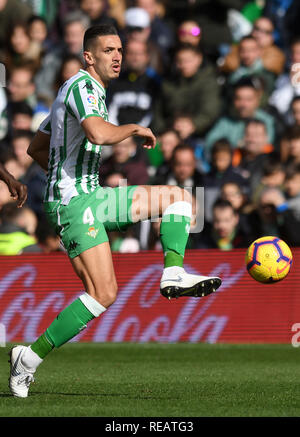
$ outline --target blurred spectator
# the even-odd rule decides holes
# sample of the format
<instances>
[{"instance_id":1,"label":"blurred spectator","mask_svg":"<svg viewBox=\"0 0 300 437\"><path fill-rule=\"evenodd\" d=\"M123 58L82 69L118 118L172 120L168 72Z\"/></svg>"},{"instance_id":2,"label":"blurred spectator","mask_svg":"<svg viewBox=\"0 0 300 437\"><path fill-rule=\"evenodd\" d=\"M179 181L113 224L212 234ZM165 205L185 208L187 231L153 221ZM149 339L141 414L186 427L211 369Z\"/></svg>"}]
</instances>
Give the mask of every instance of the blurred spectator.
<instances>
[{"instance_id":1,"label":"blurred spectator","mask_svg":"<svg viewBox=\"0 0 300 437\"><path fill-rule=\"evenodd\" d=\"M32 158L26 153L33 136L32 132L27 131L16 131L13 136L12 143L12 147L18 162L22 168L23 172L19 180L28 187L28 197L26 205L30 207L38 216L40 218L44 216L43 203L44 192L46 185L46 178L45 174L38 164L32 160Z\"/></svg>"},{"instance_id":2,"label":"blurred spectator","mask_svg":"<svg viewBox=\"0 0 300 437\"><path fill-rule=\"evenodd\" d=\"M283 190L283 186L285 178L285 168L283 164L278 161L278 157L275 156L270 159L266 160L262 168L262 173L261 178L258 184L253 187L253 192L251 197L252 201L256 204L259 197L262 192L266 188L278 188L279 190Z\"/></svg>"},{"instance_id":3,"label":"blurred spectator","mask_svg":"<svg viewBox=\"0 0 300 437\"><path fill-rule=\"evenodd\" d=\"M31 41L35 42L40 48L42 57L45 52L47 52L53 48L54 44L48 35L48 31L47 22L45 18L36 15L32 15L27 22L28 27L28 31Z\"/></svg>"},{"instance_id":4,"label":"blurred spectator","mask_svg":"<svg viewBox=\"0 0 300 437\"><path fill-rule=\"evenodd\" d=\"M300 238L298 230L300 225L300 168L299 164L294 166L290 166L287 170L284 186L285 188L285 195L279 190L275 188L272 188L263 193L263 201L273 212L273 213L276 218L276 223L279 230L279 236L285 240L291 246L300 246Z\"/></svg>"},{"instance_id":5,"label":"blurred spectator","mask_svg":"<svg viewBox=\"0 0 300 437\"><path fill-rule=\"evenodd\" d=\"M267 142L273 144L275 136L275 125L274 118L262 109L259 109L259 104L261 95L254 82L243 80L235 86L233 101L233 106L229 109L228 114L220 118L206 136L205 143L206 150L209 152L209 150L216 141L222 138L226 138L231 143L234 148L242 146L244 135L244 131L247 120L254 118L260 120L265 123L267 131Z\"/></svg>"},{"instance_id":6,"label":"blurred spectator","mask_svg":"<svg viewBox=\"0 0 300 437\"><path fill-rule=\"evenodd\" d=\"M117 27L117 21L111 17L106 13L105 9L106 5L104 0L79 0L80 7L83 12L90 18L90 24L93 25L107 24L112 25Z\"/></svg>"},{"instance_id":7,"label":"blurred spectator","mask_svg":"<svg viewBox=\"0 0 300 437\"><path fill-rule=\"evenodd\" d=\"M31 16L32 12L30 7L20 0L0 0L0 48L2 49L5 45L7 38L7 36L16 23L25 22Z\"/></svg>"},{"instance_id":8,"label":"blurred spectator","mask_svg":"<svg viewBox=\"0 0 300 437\"><path fill-rule=\"evenodd\" d=\"M300 126L300 94L299 96L295 96L292 101L290 106L290 110L292 115L291 122L291 124L294 124Z\"/></svg>"},{"instance_id":9,"label":"blurred spectator","mask_svg":"<svg viewBox=\"0 0 300 437\"><path fill-rule=\"evenodd\" d=\"M11 112L12 116L11 125L13 130L31 130L33 118L33 111L31 107L25 102L15 102L11 104Z\"/></svg>"},{"instance_id":10,"label":"blurred spectator","mask_svg":"<svg viewBox=\"0 0 300 437\"><path fill-rule=\"evenodd\" d=\"M234 209L240 213L242 210L246 202L246 197L242 190L242 187L236 182L226 182L222 185L220 194L221 198L222 199L230 202Z\"/></svg>"},{"instance_id":11,"label":"blurred spectator","mask_svg":"<svg viewBox=\"0 0 300 437\"><path fill-rule=\"evenodd\" d=\"M90 22L89 18L79 10L72 11L64 17L64 26L63 43L62 43L52 50L45 54L41 61L41 67L35 77L35 81L37 89L39 95L53 100L56 96L54 91L55 89L55 81L63 60L68 55L75 55L79 57L83 63L84 60L82 55L83 45L82 47L84 32L89 26Z\"/></svg>"},{"instance_id":12,"label":"blurred spectator","mask_svg":"<svg viewBox=\"0 0 300 437\"><path fill-rule=\"evenodd\" d=\"M283 72L285 61L285 55L274 43L274 27L272 22L269 18L261 17L255 21L252 33L253 38L257 41L258 46L260 50L261 61L265 69L274 73L277 75ZM221 70L227 73L231 73L238 69L240 65L239 49L239 45L233 45L229 54L225 57L224 62L221 66Z\"/></svg>"},{"instance_id":13,"label":"blurred spectator","mask_svg":"<svg viewBox=\"0 0 300 437\"><path fill-rule=\"evenodd\" d=\"M37 244L37 241L34 235L37 225L37 219L32 210L26 207L18 208L15 203L9 203L4 205L0 213L0 255L16 255L28 252L41 252L41 250Z\"/></svg>"},{"instance_id":14,"label":"blurred spectator","mask_svg":"<svg viewBox=\"0 0 300 437\"><path fill-rule=\"evenodd\" d=\"M187 43L197 47L199 44L201 40L201 30L197 22L192 20L186 20L181 23L178 28L177 35L178 33L178 40L180 44L185 43Z\"/></svg>"},{"instance_id":15,"label":"blurred spectator","mask_svg":"<svg viewBox=\"0 0 300 437\"><path fill-rule=\"evenodd\" d=\"M58 92L59 88L63 85L65 81L69 80L72 76L76 75L80 69L84 68L84 64L81 59L81 58L76 55L70 54L65 57L64 58L57 76L56 82L55 91Z\"/></svg>"},{"instance_id":16,"label":"blurred spectator","mask_svg":"<svg viewBox=\"0 0 300 437\"><path fill-rule=\"evenodd\" d=\"M48 106L40 100L36 92L36 88L34 82L34 74L30 66L26 65L15 67L11 70L8 83L9 99L7 107L7 113L8 119L12 120L12 112L17 105L25 103L33 110L32 129L36 119L42 121L41 118L45 118L49 110Z\"/></svg>"},{"instance_id":17,"label":"blurred spectator","mask_svg":"<svg viewBox=\"0 0 300 437\"><path fill-rule=\"evenodd\" d=\"M184 144L180 144L176 146L173 152L170 170L166 174L161 176L161 178L156 177L156 184L161 185L177 185L183 187L189 187L194 188L203 186L203 177L201 173L197 170L196 165L196 161L194 153L193 148Z\"/></svg>"},{"instance_id":18,"label":"blurred spectator","mask_svg":"<svg viewBox=\"0 0 300 437\"><path fill-rule=\"evenodd\" d=\"M153 184L158 184L157 180L158 181L162 180L170 170L171 166L171 162L174 149L181 143L180 137L177 131L171 128L167 128L159 134L158 139L158 143L163 156L163 161L161 165L157 169L155 175L153 179Z\"/></svg>"},{"instance_id":19,"label":"blurred spectator","mask_svg":"<svg viewBox=\"0 0 300 437\"><path fill-rule=\"evenodd\" d=\"M266 0L265 4L264 13L265 16L270 18L274 24L275 28L275 43L284 49L286 49L290 41L292 36L297 35L299 26L299 21L300 13L299 2L290 0Z\"/></svg>"},{"instance_id":20,"label":"blurred spectator","mask_svg":"<svg viewBox=\"0 0 300 437\"><path fill-rule=\"evenodd\" d=\"M229 201L218 199L213 206L213 220L211 226L207 225L202 232L198 244L198 248L203 248L208 249L213 248L217 248L221 250L230 250L234 248L238 248L247 247L249 243L249 240L239 227L239 214L233 207Z\"/></svg>"},{"instance_id":21,"label":"blurred spectator","mask_svg":"<svg viewBox=\"0 0 300 437\"><path fill-rule=\"evenodd\" d=\"M239 227L244 235L247 235L247 240L252 241L255 239L256 235L253 228L253 216L254 206L250 203L247 195L244 191L242 186L235 182L228 182L223 185L221 189L220 198L230 202L234 209L238 212L239 216Z\"/></svg>"},{"instance_id":22,"label":"blurred spectator","mask_svg":"<svg viewBox=\"0 0 300 437\"><path fill-rule=\"evenodd\" d=\"M235 151L234 165L238 166L238 170L243 177L247 179L249 182L251 193L259 182L262 176L262 170L265 163L268 159L270 154L273 150L273 146L268 143L266 127L265 123L257 119L253 119L248 121L245 127L245 133L242 146Z\"/></svg>"},{"instance_id":23,"label":"blurred spectator","mask_svg":"<svg viewBox=\"0 0 300 437\"><path fill-rule=\"evenodd\" d=\"M26 23L17 23L10 31L8 42L8 49L6 52L2 61L6 66L9 70L13 67L23 65L27 63L32 69L35 72L38 68L40 64L41 53L41 49L40 45L36 42L31 40L28 30L28 27Z\"/></svg>"},{"instance_id":24,"label":"blurred spectator","mask_svg":"<svg viewBox=\"0 0 300 437\"><path fill-rule=\"evenodd\" d=\"M63 248L60 242L60 238L55 231L49 224L46 220L43 220L38 223L35 234L37 239L38 239L38 243L44 253L49 253L54 252L63 251Z\"/></svg>"},{"instance_id":25,"label":"blurred spectator","mask_svg":"<svg viewBox=\"0 0 300 437\"><path fill-rule=\"evenodd\" d=\"M235 85L241 79L254 76L262 81L264 90L263 94L261 104L265 103L270 95L273 89L275 81L275 75L264 67L263 62L261 56L261 50L257 41L254 37L250 36L246 36L241 39L239 46L239 67L234 71L230 75L228 79L228 85L231 86Z\"/></svg>"},{"instance_id":26,"label":"blurred spectator","mask_svg":"<svg viewBox=\"0 0 300 437\"><path fill-rule=\"evenodd\" d=\"M214 60L219 56L222 49L232 43L232 36L228 24L228 13L230 9L241 10L245 4L245 0L195 0L191 1L168 1L168 12L175 22L181 22L182 20L191 18L197 22L202 32L201 42L206 53Z\"/></svg>"},{"instance_id":27,"label":"blurred spectator","mask_svg":"<svg viewBox=\"0 0 300 437\"><path fill-rule=\"evenodd\" d=\"M148 128L153 120L152 108L159 93L159 84L154 72L149 66L149 52L146 43L140 41L130 40L126 46L125 59L125 71L122 72L119 78L114 81L109 88L107 101L109 114L109 119L111 123L118 125L129 123L136 123Z\"/></svg>"},{"instance_id":28,"label":"blurred spectator","mask_svg":"<svg viewBox=\"0 0 300 437\"><path fill-rule=\"evenodd\" d=\"M158 16L158 7L159 5L157 0L136 0L136 6L145 10L149 14L151 30L150 34L149 39L159 46L162 52L162 55L168 57L168 53L169 49L173 46L174 42L174 37L173 33L171 29L168 25L162 18Z\"/></svg>"},{"instance_id":29,"label":"blurred spectator","mask_svg":"<svg viewBox=\"0 0 300 437\"><path fill-rule=\"evenodd\" d=\"M289 128L286 134L287 144L288 150L286 156L286 161L285 159L286 164L292 164L290 163L296 164L300 163L300 126L296 125Z\"/></svg>"},{"instance_id":30,"label":"blurred spectator","mask_svg":"<svg viewBox=\"0 0 300 437\"><path fill-rule=\"evenodd\" d=\"M290 107L294 97L300 96L300 83L297 79L299 75L299 69L295 69L291 68L289 75L289 80L285 81L282 80L277 82L276 86L269 100L270 105L276 108L277 111L283 116L284 120L287 124L291 124L291 116Z\"/></svg>"},{"instance_id":31,"label":"blurred spectator","mask_svg":"<svg viewBox=\"0 0 300 437\"><path fill-rule=\"evenodd\" d=\"M113 173L120 173L124 175L128 185L142 185L147 183L148 177L147 167L143 161L135 159L137 152L137 146L133 138L131 137L123 141L112 146L112 155L101 163L99 173L100 181L100 185L103 185L106 178Z\"/></svg>"},{"instance_id":32,"label":"blurred spectator","mask_svg":"<svg viewBox=\"0 0 300 437\"><path fill-rule=\"evenodd\" d=\"M114 252L127 253L134 253L139 252L140 248L139 242L137 238L135 238L132 228L128 228L125 233L123 232L116 232L118 231L109 232L109 237L111 250Z\"/></svg>"},{"instance_id":33,"label":"blurred spectator","mask_svg":"<svg viewBox=\"0 0 300 437\"><path fill-rule=\"evenodd\" d=\"M176 63L178 74L170 80L165 80L162 85L162 90L160 98L157 103L155 113L155 121L154 126L156 131L161 131L172 122L175 116L184 115L185 124L188 118L188 130L185 135L190 135L194 134L201 137L209 128L215 120L219 113L220 109L220 99L218 85L213 67L205 60L202 53L197 47L187 44L178 47L176 54Z\"/></svg>"},{"instance_id":34,"label":"blurred spectator","mask_svg":"<svg viewBox=\"0 0 300 437\"><path fill-rule=\"evenodd\" d=\"M128 8L125 13L125 28L127 40L127 46L129 41L134 41L141 42L147 44L148 48L149 56L149 65L157 74L162 74L167 63L167 58L162 56L159 48L156 43L150 40L150 18L148 13L144 9L140 8Z\"/></svg>"},{"instance_id":35,"label":"blurred spectator","mask_svg":"<svg viewBox=\"0 0 300 437\"><path fill-rule=\"evenodd\" d=\"M220 194L220 188L227 182L235 182L239 185L245 187L246 181L232 166L232 149L230 143L225 139L221 139L213 145L211 157L211 168L209 172L203 175L203 182L205 190L205 218L207 222L211 222L212 218L212 206Z\"/></svg>"}]
</instances>

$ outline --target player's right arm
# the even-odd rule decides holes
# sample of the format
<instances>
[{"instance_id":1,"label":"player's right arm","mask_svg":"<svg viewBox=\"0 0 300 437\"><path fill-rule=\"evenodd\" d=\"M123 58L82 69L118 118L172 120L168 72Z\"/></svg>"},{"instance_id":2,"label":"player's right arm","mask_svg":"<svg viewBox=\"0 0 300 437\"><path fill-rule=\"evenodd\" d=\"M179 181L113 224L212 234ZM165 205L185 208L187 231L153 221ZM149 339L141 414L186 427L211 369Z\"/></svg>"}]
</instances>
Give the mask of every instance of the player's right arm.
<instances>
[{"instance_id":1,"label":"player's right arm","mask_svg":"<svg viewBox=\"0 0 300 437\"><path fill-rule=\"evenodd\" d=\"M28 148L27 153L30 156L47 172L48 170L48 164L50 141L51 133L51 129L50 116L48 116L41 124L32 141Z\"/></svg>"},{"instance_id":2,"label":"player's right arm","mask_svg":"<svg viewBox=\"0 0 300 437\"><path fill-rule=\"evenodd\" d=\"M120 126L116 126L106 121L100 117L89 117L82 121L81 125L85 132L85 134L88 139L92 144L107 145L111 145L122 141L131 136L138 136L144 138L144 147L149 148L154 148L156 143L156 139L153 133L149 128L145 128L136 124L128 124Z\"/></svg>"},{"instance_id":3,"label":"player's right arm","mask_svg":"<svg viewBox=\"0 0 300 437\"><path fill-rule=\"evenodd\" d=\"M99 102L99 97L93 87L88 90L85 81L81 81L72 87L65 100L66 109L72 116L76 117L84 131L86 137L90 143L98 145L111 145L119 142L131 136L138 136L144 138L144 147L149 148L154 148L156 143L156 139L150 128L145 128L136 124L129 124L117 126L105 120L105 105ZM105 96L102 96L102 102L104 102ZM99 104L101 108L100 111Z\"/></svg>"}]
</instances>

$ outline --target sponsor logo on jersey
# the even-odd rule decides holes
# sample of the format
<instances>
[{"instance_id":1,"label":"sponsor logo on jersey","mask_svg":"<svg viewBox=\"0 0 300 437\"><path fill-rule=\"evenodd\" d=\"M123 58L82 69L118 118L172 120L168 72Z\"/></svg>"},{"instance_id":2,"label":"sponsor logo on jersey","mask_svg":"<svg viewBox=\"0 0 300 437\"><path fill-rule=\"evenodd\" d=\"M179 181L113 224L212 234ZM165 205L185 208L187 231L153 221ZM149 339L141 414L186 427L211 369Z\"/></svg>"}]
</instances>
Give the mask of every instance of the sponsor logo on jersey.
<instances>
[{"instance_id":1,"label":"sponsor logo on jersey","mask_svg":"<svg viewBox=\"0 0 300 437\"><path fill-rule=\"evenodd\" d=\"M92 95L88 95L87 100L90 105L97 105L97 101L95 97Z\"/></svg>"}]
</instances>

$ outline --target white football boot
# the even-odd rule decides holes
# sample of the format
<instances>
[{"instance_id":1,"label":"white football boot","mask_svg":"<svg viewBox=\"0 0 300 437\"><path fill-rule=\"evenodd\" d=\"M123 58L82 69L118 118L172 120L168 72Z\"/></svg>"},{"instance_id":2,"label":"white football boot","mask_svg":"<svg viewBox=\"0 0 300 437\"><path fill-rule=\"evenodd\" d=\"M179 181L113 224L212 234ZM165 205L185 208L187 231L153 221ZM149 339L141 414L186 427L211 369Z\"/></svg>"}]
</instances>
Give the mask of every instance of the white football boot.
<instances>
[{"instance_id":1,"label":"white football boot","mask_svg":"<svg viewBox=\"0 0 300 437\"><path fill-rule=\"evenodd\" d=\"M220 286L222 282L219 277L212 277L196 275L186 273L183 268L174 266L174 267L165 268L160 283L160 291L162 295L170 300L172 298L176 298L184 296L203 297L216 291Z\"/></svg>"},{"instance_id":2,"label":"white football boot","mask_svg":"<svg viewBox=\"0 0 300 437\"><path fill-rule=\"evenodd\" d=\"M10 352L10 370L9 387L11 392L13 396L18 397L26 398L28 395L29 387L31 382L34 382L34 378L33 376L34 370L30 371L23 366L21 359L25 352L28 347L20 345L12 348Z\"/></svg>"}]
</instances>

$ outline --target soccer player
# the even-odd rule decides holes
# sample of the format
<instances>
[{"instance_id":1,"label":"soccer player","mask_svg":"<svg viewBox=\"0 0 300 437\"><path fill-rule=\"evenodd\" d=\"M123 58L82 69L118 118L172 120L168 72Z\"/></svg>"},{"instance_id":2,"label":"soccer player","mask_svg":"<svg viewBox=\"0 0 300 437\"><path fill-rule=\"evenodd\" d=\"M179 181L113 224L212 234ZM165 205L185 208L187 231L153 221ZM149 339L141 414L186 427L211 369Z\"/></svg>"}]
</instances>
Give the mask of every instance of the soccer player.
<instances>
[{"instance_id":1,"label":"soccer player","mask_svg":"<svg viewBox=\"0 0 300 437\"><path fill-rule=\"evenodd\" d=\"M119 76L122 58L122 47L120 39L114 27L105 25L91 27L86 31L83 43L85 68L62 85L53 104L50 115L41 125L27 152L48 172L48 184L45 195L45 209L49 220L60 236L75 271L84 284L85 292L61 312L42 335L30 346L17 345L10 351L11 361L10 390L15 397L27 397L30 383L37 368L54 347L58 348L78 334L93 319L100 316L117 298L117 286L110 248L106 231L124 229L130 224L153 217L163 217L160 229L162 246L164 251L164 268L160 285L162 295L169 298L184 296L204 296L216 290L221 284L220 278L187 274L182 266L191 218L191 195L180 187L148 186L122 186L115 188L104 188L98 185L98 175L101 145L113 145L133 135L144 138L144 147L151 148L155 147L156 139L150 129L134 124L118 126L109 123L105 103L105 92L110 81Z\"/></svg>"},{"instance_id":2,"label":"soccer player","mask_svg":"<svg viewBox=\"0 0 300 437\"><path fill-rule=\"evenodd\" d=\"M18 207L22 207L25 202L27 198L27 189L26 185L23 184L18 181L0 164L0 180L4 181L6 184L9 190L12 197L16 200L18 200L17 205Z\"/></svg>"}]
</instances>

